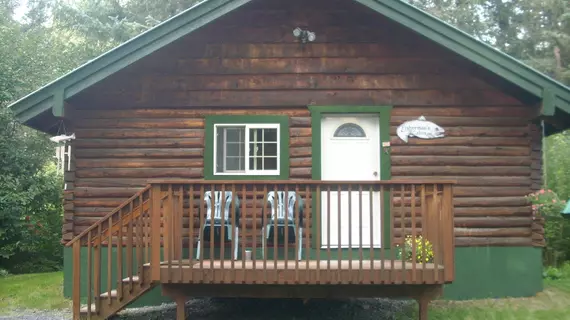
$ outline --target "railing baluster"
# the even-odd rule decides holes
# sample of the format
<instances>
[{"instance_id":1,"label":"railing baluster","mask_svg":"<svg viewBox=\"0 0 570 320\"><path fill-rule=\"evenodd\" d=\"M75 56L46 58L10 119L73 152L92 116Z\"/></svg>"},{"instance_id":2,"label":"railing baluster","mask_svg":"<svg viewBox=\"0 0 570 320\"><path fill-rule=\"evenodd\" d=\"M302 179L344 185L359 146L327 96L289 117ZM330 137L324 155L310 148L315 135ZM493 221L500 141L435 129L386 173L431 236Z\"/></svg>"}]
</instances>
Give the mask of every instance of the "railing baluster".
<instances>
[{"instance_id":1,"label":"railing baluster","mask_svg":"<svg viewBox=\"0 0 570 320\"><path fill-rule=\"evenodd\" d=\"M100 294L102 293L101 286L101 256L102 252L101 248L103 243L99 240L99 244L95 244L94 271L95 269L94 279L94 283L95 303L96 307L95 310L98 315L101 307L101 303ZM102 231L101 224L98 224L97 229L97 239L101 240L102 235Z\"/></svg>"},{"instance_id":2,"label":"railing baluster","mask_svg":"<svg viewBox=\"0 0 570 320\"><path fill-rule=\"evenodd\" d=\"M117 297L120 301L123 297L123 268L123 239L123 209L118 211L118 221L119 227L118 231L117 252ZM131 219L133 214L131 211Z\"/></svg>"},{"instance_id":3,"label":"railing baluster","mask_svg":"<svg viewBox=\"0 0 570 320\"><path fill-rule=\"evenodd\" d=\"M411 184L411 217L412 239L412 277L411 281L415 284L417 280L416 275L416 241L417 237L416 232L416 192L415 185ZM406 221L404 220L401 222L403 223Z\"/></svg>"},{"instance_id":4,"label":"railing baluster","mask_svg":"<svg viewBox=\"0 0 570 320\"><path fill-rule=\"evenodd\" d=\"M340 271L342 270L341 266L342 262L342 225L341 194L342 192L340 184L337 184L337 230L338 234L337 253L337 272L334 273L337 275L337 283L342 283L342 274Z\"/></svg>"},{"instance_id":5,"label":"railing baluster","mask_svg":"<svg viewBox=\"0 0 570 320\"><path fill-rule=\"evenodd\" d=\"M389 189L390 187L389 193L390 193L389 197L390 213L390 221L392 222L390 226L391 244L392 250L390 250L390 272L389 279L391 284L395 283L396 281L397 270L395 270L396 250L396 237L395 235L396 229L393 221L395 217L395 208L394 204L395 198L395 185L390 183Z\"/></svg>"},{"instance_id":6,"label":"railing baluster","mask_svg":"<svg viewBox=\"0 0 570 320\"><path fill-rule=\"evenodd\" d=\"M263 248L263 255L264 259L263 260L263 264L264 284L268 284L267 271L267 257L268 253L267 242L268 238L267 236L267 232L269 224L268 223L264 223L263 225L263 229L261 229L265 232L262 234L262 241L264 241L265 245ZM267 201L268 189L266 184L264 184L263 187L263 199L262 206L264 214L264 218L266 218L266 214L265 211L267 208ZM270 215L270 220L271 218L271 209L269 213ZM265 221L265 219L262 220Z\"/></svg>"},{"instance_id":7,"label":"railing baluster","mask_svg":"<svg viewBox=\"0 0 570 320\"><path fill-rule=\"evenodd\" d=\"M426 269L426 263L427 263L426 259L427 255L426 242L427 215L426 208L426 202L425 183L421 187L421 201L420 205L421 209L421 219L422 225L421 223L422 246L422 258L423 256L422 262L421 283L426 283L425 279Z\"/></svg>"},{"instance_id":8,"label":"railing baluster","mask_svg":"<svg viewBox=\"0 0 570 320\"><path fill-rule=\"evenodd\" d=\"M236 274L235 261L237 258L237 256L234 257L234 249L236 245L240 243L237 238L238 236L236 233L236 226L237 228L236 222L237 224L235 213L236 209L236 205L232 198L231 207L231 216L230 214L231 224L232 228L230 232L232 233L232 238L231 245L232 243L231 252L231 270L233 273L231 280L230 278L230 283L235 283ZM231 187L232 197L235 197L236 191L235 184L232 184Z\"/></svg>"},{"instance_id":9,"label":"railing baluster","mask_svg":"<svg viewBox=\"0 0 570 320\"><path fill-rule=\"evenodd\" d=\"M303 238L303 234L298 230L302 230L302 226L301 226L299 217L301 212L299 212L302 208L299 203L301 196L299 192L299 185L295 183L295 194L297 198L295 202L294 211L294 217L295 239L295 279L294 283L299 285L299 261L301 258L298 253L302 250L302 246L299 240Z\"/></svg>"},{"instance_id":10,"label":"railing baluster","mask_svg":"<svg viewBox=\"0 0 570 320\"><path fill-rule=\"evenodd\" d=\"M256 273L257 265L257 261L256 257L257 249L257 236L258 238L257 229L257 220L258 216L257 205L257 185L253 185L252 188L252 215L251 217L253 226L252 245L253 246L252 251L252 260L253 268L252 266L253 272L251 273L253 276L251 282L254 284L258 283L256 278L257 272ZM261 220L263 225L264 218L262 218ZM242 221L242 226L244 225ZM261 236L263 237L263 233ZM244 197L245 199L245 194Z\"/></svg>"},{"instance_id":11,"label":"railing baluster","mask_svg":"<svg viewBox=\"0 0 570 320\"><path fill-rule=\"evenodd\" d=\"M274 206L274 212L273 226L274 224L273 233L273 253L274 251L273 260L273 265L274 283L277 284L278 282L277 262L278 256L278 232L277 217L278 215L277 210L277 206L279 202L278 196L277 183L276 185L275 183L273 192Z\"/></svg>"},{"instance_id":12,"label":"railing baluster","mask_svg":"<svg viewBox=\"0 0 570 320\"><path fill-rule=\"evenodd\" d=\"M189 184L189 207L188 216L189 222L188 247L189 253L188 257L189 279L189 283L193 283L193 268L194 246L195 242L194 227L195 212L194 205L194 184Z\"/></svg>"},{"instance_id":13,"label":"railing baluster","mask_svg":"<svg viewBox=\"0 0 570 320\"><path fill-rule=\"evenodd\" d=\"M450 183L443 185L443 201L442 212L443 218L442 225L445 230L443 234L444 254L444 281L452 281L454 278L454 255L455 241L454 230L453 207L453 187Z\"/></svg>"},{"instance_id":14,"label":"railing baluster","mask_svg":"<svg viewBox=\"0 0 570 320\"><path fill-rule=\"evenodd\" d=\"M220 209L221 215L221 225L220 240L219 238L220 244L220 268L222 277L221 278L221 283L224 283L225 279L224 272L225 256L226 234L226 228L225 211L227 203L226 202L226 197L225 195L226 191L226 186L224 182L221 186L221 211ZM230 205L230 215L233 215L233 206ZM233 238L231 242L233 248ZM230 204L234 201L230 200ZM234 196L232 193L232 197Z\"/></svg>"},{"instance_id":15,"label":"railing baluster","mask_svg":"<svg viewBox=\"0 0 570 320\"><path fill-rule=\"evenodd\" d=\"M165 216L165 238L166 238L164 250L167 256L168 266L167 265L168 271L167 282L171 282L172 278L172 274L173 236L173 207L174 209L173 200L173 193L172 184L168 184L168 193L167 200L164 212Z\"/></svg>"},{"instance_id":16,"label":"railing baluster","mask_svg":"<svg viewBox=\"0 0 570 320\"><path fill-rule=\"evenodd\" d=\"M315 217L312 214L309 220L306 216L311 212L309 209L309 198L312 202L311 189L308 183L305 187L305 208L303 218L303 222L304 226L299 236L301 240L304 232L305 239L306 279L306 283L310 283L310 258L311 254L310 245L310 237L309 237L311 228L309 226L309 222ZM319 199L320 195L317 195L317 209L312 212L316 215L317 219L317 233L312 235L312 236L316 238L317 248L316 247L317 263L317 283L319 282L320 276L320 210L320 206ZM316 187L320 190L319 186Z\"/></svg>"},{"instance_id":17,"label":"railing baluster","mask_svg":"<svg viewBox=\"0 0 570 320\"><path fill-rule=\"evenodd\" d=\"M87 250L88 255L87 258L87 275L88 279L87 288L87 310L88 318L90 319L92 315L92 295L93 297L92 288L92 234L90 230L87 235L87 245L88 243Z\"/></svg>"},{"instance_id":18,"label":"railing baluster","mask_svg":"<svg viewBox=\"0 0 570 320\"><path fill-rule=\"evenodd\" d=\"M363 283L363 233L362 229L363 225L363 210L362 206L363 204L362 199L362 195L363 189L362 184L358 184L358 196L359 218L359 252L358 250L359 258L359 272L358 276L359 280L359 283Z\"/></svg>"},{"instance_id":19,"label":"railing baluster","mask_svg":"<svg viewBox=\"0 0 570 320\"><path fill-rule=\"evenodd\" d=\"M136 249L137 265L139 280L139 286L142 286L144 281L144 246L145 236L144 219L140 218L135 221L136 225L136 244L135 242ZM160 201L157 200L155 204L153 200L152 206L157 206L158 211L153 213L160 215ZM159 246L157 247L154 243L152 247L153 251L153 254L157 254L160 255ZM159 235L161 227L159 224L156 228ZM142 207L142 198L139 198L139 207ZM160 265L153 265L152 268L160 268ZM160 216L158 216L159 221L162 223ZM154 192L158 190L153 190ZM157 198L160 199L160 197Z\"/></svg>"},{"instance_id":20,"label":"railing baluster","mask_svg":"<svg viewBox=\"0 0 570 320\"><path fill-rule=\"evenodd\" d=\"M440 253L439 230L439 204L438 185L434 184L432 187L433 193L433 202L430 214L431 215L429 228L433 228L433 238L432 243L434 254L434 279L435 283L439 283L439 262L441 251Z\"/></svg>"},{"instance_id":21,"label":"railing baluster","mask_svg":"<svg viewBox=\"0 0 570 320\"><path fill-rule=\"evenodd\" d=\"M353 260L352 249L352 226L353 228L352 221L352 186L350 183L348 186L348 247L349 269L349 276L348 283L351 284L352 282L352 264ZM339 268L341 268L340 265Z\"/></svg>"},{"instance_id":22,"label":"railing baluster","mask_svg":"<svg viewBox=\"0 0 570 320\"><path fill-rule=\"evenodd\" d=\"M371 283L377 283L377 273L375 269L375 265L376 263L375 259L374 244L374 206L373 208L374 201L373 196L374 198L374 186L369 184L368 193L369 199L369 203L370 233L370 259L371 263L370 268L370 278Z\"/></svg>"},{"instance_id":23,"label":"railing baluster","mask_svg":"<svg viewBox=\"0 0 570 320\"><path fill-rule=\"evenodd\" d=\"M72 302L73 304L72 306L73 320L80 319L81 301L81 289L80 285L81 281L81 241L76 241L73 245L73 289L72 293L73 297Z\"/></svg>"},{"instance_id":24,"label":"railing baluster","mask_svg":"<svg viewBox=\"0 0 570 320\"><path fill-rule=\"evenodd\" d=\"M210 248L210 256L209 260L210 272L209 271L210 279L210 283L215 283L215 269L214 262L215 264L214 255L214 245L215 241L214 236L214 229L215 205L215 199L216 193L214 184L211 184L211 195L210 199L211 205L210 207L212 211L209 223L210 223L210 240L209 244Z\"/></svg>"},{"instance_id":25,"label":"railing baluster","mask_svg":"<svg viewBox=\"0 0 570 320\"><path fill-rule=\"evenodd\" d=\"M184 186L181 184L179 187L178 205L177 207L178 209L174 212L176 217L176 222L175 227L177 231L174 238L176 245L176 259L178 263L178 267L179 275L178 282L182 284L184 277L182 268L183 260L182 262L183 254L183 241L184 201Z\"/></svg>"},{"instance_id":26,"label":"railing baluster","mask_svg":"<svg viewBox=\"0 0 570 320\"><path fill-rule=\"evenodd\" d=\"M133 213L133 202L129 202L129 211L131 215L131 220L130 218L127 227L127 252L126 250L127 259L126 263L127 267L127 275L129 279L129 292L133 293L132 292L133 288L133 219L132 217ZM139 219L143 219L142 213ZM142 208L142 203L141 206Z\"/></svg>"},{"instance_id":27,"label":"railing baluster","mask_svg":"<svg viewBox=\"0 0 570 320\"><path fill-rule=\"evenodd\" d=\"M241 206L239 224L241 224L240 232L241 240L238 242L242 244L239 252L241 252L242 262L241 266L242 272L242 279L241 283L244 284L246 283L246 276L245 253L246 248L247 250L245 233L246 229L247 211L246 207L247 195L247 191L246 184L242 184L242 195L241 200L242 198ZM252 221L255 229L256 220L254 216L255 210L252 210ZM252 252L252 257L255 256L255 248ZM255 232L253 232L253 238L255 238Z\"/></svg>"},{"instance_id":28,"label":"railing baluster","mask_svg":"<svg viewBox=\"0 0 570 320\"><path fill-rule=\"evenodd\" d=\"M143 264L151 261L150 242L151 234L150 236L151 230L151 223L150 208L146 214L147 218L145 220L144 213L144 204L145 200L144 198L144 194L147 194L147 201L151 201L150 196L150 190L143 193L138 197L138 202L141 209L141 216L140 221L141 219L142 232L141 239L142 243L141 245L143 257Z\"/></svg>"},{"instance_id":29,"label":"railing baluster","mask_svg":"<svg viewBox=\"0 0 570 320\"><path fill-rule=\"evenodd\" d=\"M197 250L199 252L200 274L200 283L204 283L204 276L203 272L204 268L204 261L203 257L204 253L204 232L205 214L206 216L205 207L205 201L202 200L202 196L203 198L205 193L205 188L203 184L200 185L199 206L200 204L199 213L199 220L200 218L199 227L199 242Z\"/></svg>"},{"instance_id":30,"label":"railing baluster","mask_svg":"<svg viewBox=\"0 0 570 320\"><path fill-rule=\"evenodd\" d=\"M107 300L109 305L111 305L111 301L112 281L112 234L113 218L111 215L109 218L108 230L109 228L108 237L108 244L107 248L108 252L107 257L107 294L108 292Z\"/></svg>"},{"instance_id":31,"label":"railing baluster","mask_svg":"<svg viewBox=\"0 0 570 320\"><path fill-rule=\"evenodd\" d=\"M401 223L401 239L402 243L401 268L400 272L401 274L401 283L406 283L406 250L405 252L406 242L405 225ZM402 221L404 221L406 217L405 210L405 185L401 183L400 188L400 216Z\"/></svg>"},{"instance_id":32,"label":"railing baluster","mask_svg":"<svg viewBox=\"0 0 570 320\"><path fill-rule=\"evenodd\" d=\"M380 242L380 256L381 264L380 283L386 283L385 278L386 269L385 268L385 261L386 255L385 250L386 244L384 240L386 238L385 231L386 229L384 224L387 223L388 225L392 224L391 218L387 220L389 221L384 221L383 217L385 216L384 208L386 199L385 198L385 192L384 185L380 185L380 197L379 210L380 214L379 221L379 225L378 227L381 235Z\"/></svg>"},{"instance_id":33,"label":"railing baluster","mask_svg":"<svg viewBox=\"0 0 570 320\"><path fill-rule=\"evenodd\" d=\"M285 274L287 274L288 266L288 262L289 248L288 244L289 238L289 222L288 224L289 217L288 210L289 206L288 193L289 193L288 184L285 184L284 199L285 228L284 237L284 251L285 265L284 270L285 268ZM288 282L286 276L285 279L285 284L289 283Z\"/></svg>"},{"instance_id":34,"label":"railing baluster","mask_svg":"<svg viewBox=\"0 0 570 320\"><path fill-rule=\"evenodd\" d=\"M331 249L331 214L331 202L330 198L331 194L331 188L329 184L327 184L327 271L326 275L327 283L331 284Z\"/></svg>"}]
</instances>

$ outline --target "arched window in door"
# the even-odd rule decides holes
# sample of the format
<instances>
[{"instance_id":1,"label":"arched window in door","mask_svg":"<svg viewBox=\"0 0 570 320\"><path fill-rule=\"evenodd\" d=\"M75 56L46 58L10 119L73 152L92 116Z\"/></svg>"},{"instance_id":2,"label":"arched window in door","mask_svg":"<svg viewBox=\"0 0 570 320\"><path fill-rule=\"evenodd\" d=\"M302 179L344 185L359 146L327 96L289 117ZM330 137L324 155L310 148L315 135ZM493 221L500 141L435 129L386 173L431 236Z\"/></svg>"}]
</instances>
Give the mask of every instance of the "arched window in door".
<instances>
[{"instance_id":1,"label":"arched window in door","mask_svg":"<svg viewBox=\"0 0 570 320\"><path fill-rule=\"evenodd\" d=\"M356 124L352 123L345 123L340 126L336 129L334 133L334 137L347 138L361 138L366 137L366 134L362 127Z\"/></svg>"}]
</instances>

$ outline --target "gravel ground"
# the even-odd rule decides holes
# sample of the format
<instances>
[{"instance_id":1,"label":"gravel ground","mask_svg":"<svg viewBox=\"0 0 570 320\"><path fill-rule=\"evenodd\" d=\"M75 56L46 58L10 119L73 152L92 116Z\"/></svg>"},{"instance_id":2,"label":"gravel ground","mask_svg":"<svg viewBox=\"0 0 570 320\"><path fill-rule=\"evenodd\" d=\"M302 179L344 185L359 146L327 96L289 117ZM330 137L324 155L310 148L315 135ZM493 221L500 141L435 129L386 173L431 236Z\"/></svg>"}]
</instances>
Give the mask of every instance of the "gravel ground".
<instances>
[{"instance_id":1,"label":"gravel ground","mask_svg":"<svg viewBox=\"0 0 570 320\"><path fill-rule=\"evenodd\" d=\"M193 320L263 320L295 320L316 319L320 320L337 319L364 320L403 320L412 319L413 302L398 300L376 299L332 300L311 300L305 306L300 300L274 299L196 299L188 301L186 306L188 319ZM112 320L142 320L175 319L175 304L165 304L161 306L126 310L115 316ZM68 310L60 311L39 311L19 310L8 316L0 316L0 320L68 320L72 318Z\"/></svg>"}]
</instances>

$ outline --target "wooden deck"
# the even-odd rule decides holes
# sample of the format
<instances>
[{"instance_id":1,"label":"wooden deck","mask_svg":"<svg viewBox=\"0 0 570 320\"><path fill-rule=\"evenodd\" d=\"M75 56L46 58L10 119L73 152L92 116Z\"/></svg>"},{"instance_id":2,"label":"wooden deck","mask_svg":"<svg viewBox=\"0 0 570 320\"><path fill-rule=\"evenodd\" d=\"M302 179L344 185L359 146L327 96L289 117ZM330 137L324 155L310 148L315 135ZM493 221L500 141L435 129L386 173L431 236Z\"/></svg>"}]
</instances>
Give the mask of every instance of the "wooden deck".
<instances>
[{"instance_id":1,"label":"wooden deck","mask_svg":"<svg viewBox=\"0 0 570 320\"><path fill-rule=\"evenodd\" d=\"M422 264L390 260L361 261L357 260L325 261L284 261L280 260L262 261L248 261L208 260L201 263L194 260L173 261L161 263L161 283L195 283L226 284L295 284L300 285L325 284L444 284L445 272L444 266L431 263Z\"/></svg>"},{"instance_id":2,"label":"wooden deck","mask_svg":"<svg viewBox=\"0 0 570 320\"><path fill-rule=\"evenodd\" d=\"M162 292L176 300L181 312L186 298L192 296L279 297L297 298L338 297L370 297L389 296L414 298L427 308L428 301L439 295L444 284L452 282L454 278L453 191L451 182L375 181L340 182L328 181L233 181L227 182L197 181L153 183L137 193L68 244L73 247L73 319L83 316L93 319L104 319L114 314L155 286L162 286ZM205 232L206 207L213 207L213 199L205 200L204 192L232 191L233 197L241 199L240 205L230 204L231 214L217 222L220 232ZM295 204L292 214L295 219L286 219L280 230L276 219L271 219L267 194L273 190L295 190L298 197L305 200L303 208ZM348 207L341 209L341 191L348 195ZM246 251L252 251L252 260L246 260ZM296 233L278 231L288 230L292 225ZM231 242L229 249L218 244ZM80 308L84 300L90 308ZM113 275L118 281L103 275ZM343 248L343 239L349 243ZM226 207L223 199L220 207Z\"/></svg>"}]
</instances>

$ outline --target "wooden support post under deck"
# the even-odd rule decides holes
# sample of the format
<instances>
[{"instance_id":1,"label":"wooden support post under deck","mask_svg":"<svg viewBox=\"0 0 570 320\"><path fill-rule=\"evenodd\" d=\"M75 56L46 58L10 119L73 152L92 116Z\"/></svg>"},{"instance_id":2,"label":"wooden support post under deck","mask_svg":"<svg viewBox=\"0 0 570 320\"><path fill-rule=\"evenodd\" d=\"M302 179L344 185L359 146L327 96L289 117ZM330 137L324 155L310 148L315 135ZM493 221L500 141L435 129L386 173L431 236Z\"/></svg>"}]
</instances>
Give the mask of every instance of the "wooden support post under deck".
<instances>
[{"instance_id":1,"label":"wooden support post under deck","mask_svg":"<svg viewBox=\"0 0 570 320\"><path fill-rule=\"evenodd\" d=\"M176 316L176 320L184 320L186 319L185 308L186 297L182 296L178 296L176 299L177 309Z\"/></svg>"}]
</instances>

